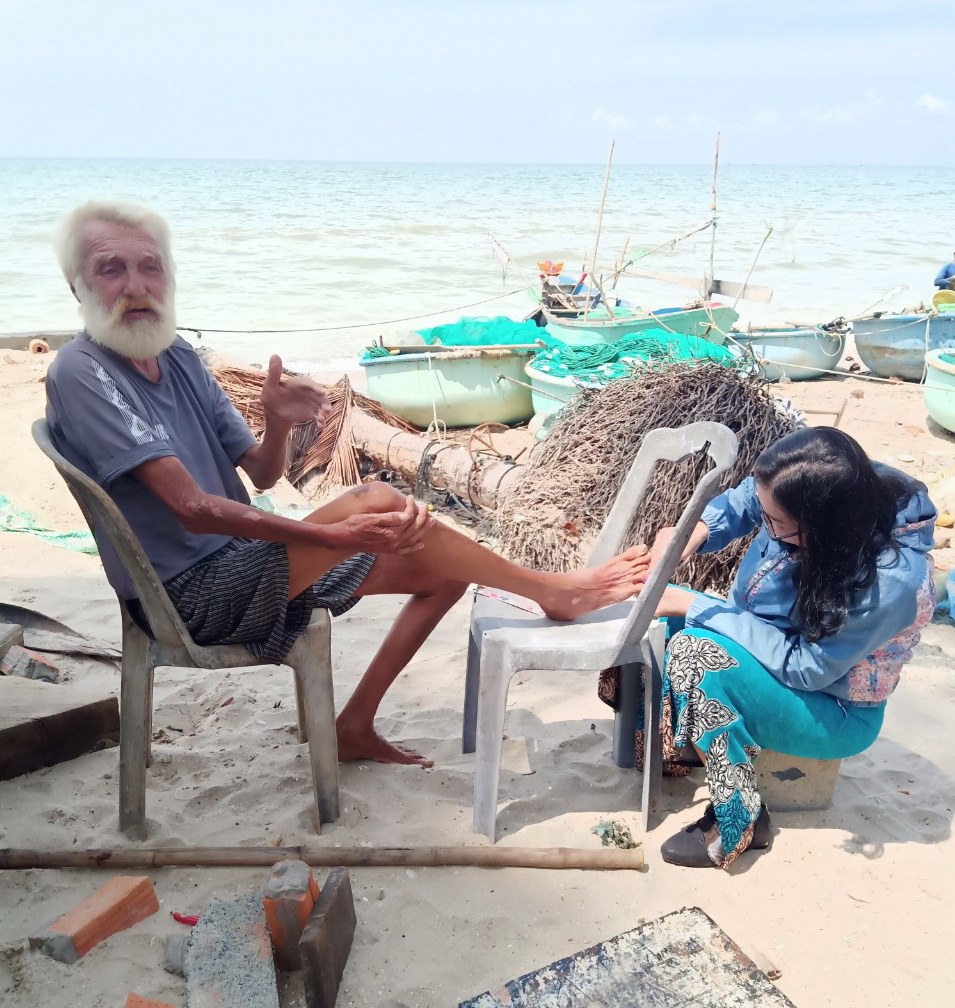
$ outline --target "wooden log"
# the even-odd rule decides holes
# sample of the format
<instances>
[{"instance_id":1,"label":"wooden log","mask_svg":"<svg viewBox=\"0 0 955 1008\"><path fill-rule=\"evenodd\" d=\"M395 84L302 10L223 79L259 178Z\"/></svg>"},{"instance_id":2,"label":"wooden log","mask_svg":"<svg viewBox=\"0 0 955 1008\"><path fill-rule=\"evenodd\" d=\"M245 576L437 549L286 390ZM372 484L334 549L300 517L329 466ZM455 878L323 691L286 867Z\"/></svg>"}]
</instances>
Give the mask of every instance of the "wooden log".
<instances>
[{"instance_id":1,"label":"wooden log","mask_svg":"<svg viewBox=\"0 0 955 1008\"><path fill-rule=\"evenodd\" d=\"M414 482L419 466L426 451L433 456L430 482L437 489L447 490L464 500L469 500L479 507L493 509L522 470L520 466L501 460L473 459L464 445L449 441L442 444L435 444L432 438L397 430L355 408L351 415L351 433L356 449L378 468L394 470L410 483Z\"/></svg>"},{"instance_id":2,"label":"wooden log","mask_svg":"<svg viewBox=\"0 0 955 1008\"><path fill-rule=\"evenodd\" d=\"M115 744L119 736L119 713L117 698L92 696L89 690L73 684L56 685L17 677L0 677L0 780L5 780L79 756L106 742Z\"/></svg>"},{"instance_id":3,"label":"wooden log","mask_svg":"<svg viewBox=\"0 0 955 1008\"><path fill-rule=\"evenodd\" d=\"M448 866L517 867L553 869L639 870L645 866L642 847L629 849L607 848L588 849L463 846L447 847L378 848L370 847L294 847L199 847L56 850L46 851L0 847L0 869L69 868L115 868L187 866L271 866L281 858L299 859L312 866L369 867L425 867Z\"/></svg>"}]
</instances>

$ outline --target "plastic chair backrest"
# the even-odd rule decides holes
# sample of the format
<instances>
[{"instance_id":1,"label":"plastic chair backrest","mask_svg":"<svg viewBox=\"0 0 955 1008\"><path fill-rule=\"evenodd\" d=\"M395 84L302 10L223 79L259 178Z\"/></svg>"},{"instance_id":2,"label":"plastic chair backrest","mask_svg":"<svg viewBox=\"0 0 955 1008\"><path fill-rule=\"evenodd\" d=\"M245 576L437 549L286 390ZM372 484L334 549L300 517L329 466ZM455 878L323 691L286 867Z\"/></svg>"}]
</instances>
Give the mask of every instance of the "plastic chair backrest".
<instances>
[{"instance_id":1,"label":"plastic chair backrest","mask_svg":"<svg viewBox=\"0 0 955 1008\"><path fill-rule=\"evenodd\" d=\"M134 584L154 639L167 647L192 649L194 645L181 619L172 604L159 578L128 523L107 493L94 481L67 460L54 446L46 420L41 418L32 423L32 434L36 444L52 462L77 501L91 530L103 532L109 539Z\"/></svg>"},{"instance_id":2,"label":"plastic chair backrest","mask_svg":"<svg viewBox=\"0 0 955 1008\"><path fill-rule=\"evenodd\" d=\"M602 530L591 552L587 565L591 567L607 561L619 552L632 523L637 508L643 500L658 462L663 460L677 462L705 449L714 464L698 482L678 521L674 534L659 563L646 582L629 614L625 630L625 639L629 641L642 637L654 616L655 610L705 505L718 492L720 481L736 460L738 452L738 438L727 426L713 422L701 422L678 428L661 428L648 432L622 484Z\"/></svg>"}]
</instances>

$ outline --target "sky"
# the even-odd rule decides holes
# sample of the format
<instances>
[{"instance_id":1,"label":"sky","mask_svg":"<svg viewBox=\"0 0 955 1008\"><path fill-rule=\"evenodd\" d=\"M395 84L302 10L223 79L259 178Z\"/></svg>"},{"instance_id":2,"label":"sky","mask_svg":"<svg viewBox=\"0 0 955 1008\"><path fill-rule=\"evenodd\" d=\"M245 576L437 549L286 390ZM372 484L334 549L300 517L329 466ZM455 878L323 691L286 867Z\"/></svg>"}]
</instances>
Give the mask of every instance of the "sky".
<instances>
[{"instance_id":1,"label":"sky","mask_svg":"<svg viewBox=\"0 0 955 1008\"><path fill-rule=\"evenodd\" d=\"M143 157L290 159L354 161L601 163L615 141L614 163L705 163L712 159L715 136L720 133L724 160L733 163L951 165L955 159L955 0L588 0L125 0L0 0L0 157Z\"/></svg>"}]
</instances>

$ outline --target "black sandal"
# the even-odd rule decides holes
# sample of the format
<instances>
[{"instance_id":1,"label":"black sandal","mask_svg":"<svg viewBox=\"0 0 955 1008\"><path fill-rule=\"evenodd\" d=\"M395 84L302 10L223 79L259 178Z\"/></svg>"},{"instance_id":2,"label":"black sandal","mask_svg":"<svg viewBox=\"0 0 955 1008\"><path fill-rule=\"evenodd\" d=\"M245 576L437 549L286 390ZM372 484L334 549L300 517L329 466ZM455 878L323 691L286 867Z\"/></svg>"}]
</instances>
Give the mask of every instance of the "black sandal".
<instances>
[{"instance_id":1,"label":"black sandal","mask_svg":"<svg viewBox=\"0 0 955 1008\"><path fill-rule=\"evenodd\" d=\"M716 827L716 819L712 804L708 802L703 817L670 838L661 845L661 852L664 862L687 867L718 867L709 855L705 833ZM767 807L763 804L754 826L753 838L748 849L767 849L772 843L771 824Z\"/></svg>"}]
</instances>

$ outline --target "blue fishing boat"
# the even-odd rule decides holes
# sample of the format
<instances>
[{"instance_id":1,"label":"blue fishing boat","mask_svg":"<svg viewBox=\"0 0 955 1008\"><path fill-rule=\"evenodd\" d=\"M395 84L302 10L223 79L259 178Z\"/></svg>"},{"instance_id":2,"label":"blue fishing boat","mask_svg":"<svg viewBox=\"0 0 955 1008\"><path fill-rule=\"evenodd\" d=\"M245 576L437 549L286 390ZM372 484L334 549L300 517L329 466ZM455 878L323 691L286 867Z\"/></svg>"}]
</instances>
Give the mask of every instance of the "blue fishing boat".
<instances>
[{"instance_id":1,"label":"blue fishing boat","mask_svg":"<svg viewBox=\"0 0 955 1008\"><path fill-rule=\"evenodd\" d=\"M911 381L922 381L925 365L926 355L929 351L955 347L955 313L877 314L868 318L852 320L852 332L860 359L871 372L882 377L896 377Z\"/></svg>"},{"instance_id":2,"label":"blue fishing boat","mask_svg":"<svg viewBox=\"0 0 955 1008\"><path fill-rule=\"evenodd\" d=\"M752 352L763 375L770 381L788 380L793 381L812 380L835 368L844 352L848 325L829 324L828 326L803 327L751 327L744 331L730 331L728 340Z\"/></svg>"}]
</instances>

